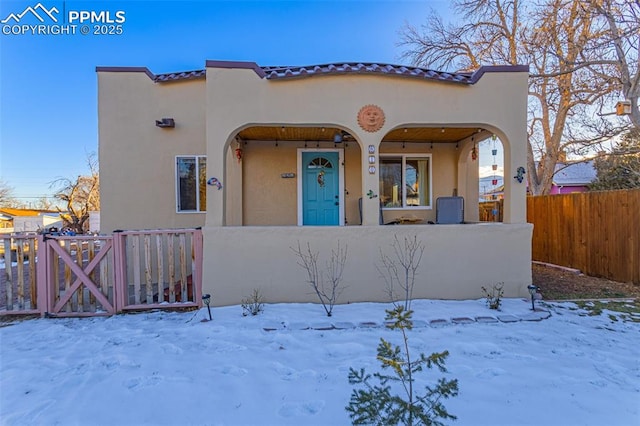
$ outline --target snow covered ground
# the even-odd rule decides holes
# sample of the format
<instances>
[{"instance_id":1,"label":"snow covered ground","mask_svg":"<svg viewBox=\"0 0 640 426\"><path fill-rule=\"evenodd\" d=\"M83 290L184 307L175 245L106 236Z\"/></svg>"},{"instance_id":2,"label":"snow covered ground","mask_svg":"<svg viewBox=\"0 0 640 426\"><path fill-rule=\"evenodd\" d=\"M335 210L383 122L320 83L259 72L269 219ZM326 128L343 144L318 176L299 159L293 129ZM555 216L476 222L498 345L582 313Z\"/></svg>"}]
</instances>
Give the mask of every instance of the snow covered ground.
<instances>
[{"instance_id":1,"label":"snow covered ground","mask_svg":"<svg viewBox=\"0 0 640 426\"><path fill-rule=\"evenodd\" d=\"M352 388L347 379L349 367L365 368L372 373L378 368L375 350L381 336L398 344L400 335L381 326L388 305L368 303L335 306L334 317L327 318L319 304L266 304L265 312L256 317L243 317L240 306L213 308L213 322L202 322L208 311L178 313L158 312L85 319L43 319L23 321L0 329L0 425L345 425L350 423L346 410ZM479 322L433 326L431 320L496 316L496 312L487 309L483 301L414 301L416 328L408 334L413 353L449 350L448 377L459 379L460 396L444 402L448 410L459 418L455 425L640 425L640 323L613 320L607 311L597 316L587 316L572 303L546 305L552 317L541 321L524 321L532 314L529 301L508 298L500 315L515 322ZM428 370L420 376L418 384L432 383L443 374ZM332 324L346 329L321 330ZM364 327L363 322L375 322L378 326Z\"/></svg>"}]
</instances>

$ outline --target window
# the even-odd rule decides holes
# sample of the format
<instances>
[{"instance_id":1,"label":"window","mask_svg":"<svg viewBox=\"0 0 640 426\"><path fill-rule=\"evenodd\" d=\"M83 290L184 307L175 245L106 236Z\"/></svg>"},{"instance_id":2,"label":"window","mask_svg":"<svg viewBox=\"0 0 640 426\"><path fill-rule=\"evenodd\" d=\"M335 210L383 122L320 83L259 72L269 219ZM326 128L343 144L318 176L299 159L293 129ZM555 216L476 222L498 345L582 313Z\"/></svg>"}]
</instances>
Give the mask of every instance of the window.
<instances>
[{"instance_id":1,"label":"window","mask_svg":"<svg viewBox=\"0 0 640 426\"><path fill-rule=\"evenodd\" d=\"M206 211L206 156L180 156L176 158L177 192L177 212L202 212Z\"/></svg>"},{"instance_id":2,"label":"window","mask_svg":"<svg viewBox=\"0 0 640 426\"><path fill-rule=\"evenodd\" d=\"M383 208L431 208L431 155L380 155L380 195Z\"/></svg>"}]
</instances>

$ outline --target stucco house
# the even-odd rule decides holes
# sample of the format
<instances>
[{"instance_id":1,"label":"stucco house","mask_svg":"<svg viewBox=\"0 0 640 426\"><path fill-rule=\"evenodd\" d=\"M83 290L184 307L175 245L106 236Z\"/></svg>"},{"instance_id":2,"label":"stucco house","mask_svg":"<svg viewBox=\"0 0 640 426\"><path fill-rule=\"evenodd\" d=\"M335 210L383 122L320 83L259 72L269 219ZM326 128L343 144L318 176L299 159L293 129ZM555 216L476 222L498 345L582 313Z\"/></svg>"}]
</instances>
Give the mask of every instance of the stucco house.
<instances>
[{"instance_id":1,"label":"stucco house","mask_svg":"<svg viewBox=\"0 0 640 426\"><path fill-rule=\"evenodd\" d=\"M14 233L37 232L53 226L60 227L62 223L59 212L44 210L23 209L13 208L0 208L0 219L4 225L0 225L0 233Z\"/></svg>"},{"instance_id":2,"label":"stucco house","mask_svg":"<svg viewBox=\"0 0 640 426\"><path fill-rule=\"evenodd\" d=\"M565 194L579 192L587 192L590 184L596 179L597 175L593 160L589 160L584 162L572 163L560 163L556 164L552 187L549 194Z\"/></svg>"},{"instance_id":3,"label":"stucco house","mask_svg":"<svg viewBox=\"0 0 640 426\"><path fill-rule=\"evenodd\" d=\"M494 135L503 143L505 176L515 176L526 163L526 113L528 66L484 67L473 73L449 73L405 66L363 63L270 67L248 62L207 61L204 69L158 75L143 67L97 67L101 193L101 231L107 233L117 229L202 227L204 240L203 293L212 293L214 304L235 304L258 288L269 302L314 302L311 290L291 248L307 243L326 260L338 242L349 251L343 277L346 287L339 302L387 301L388 297L376 267L381 251L390 251L393 238L416 237L426 246L413 296L419 298L482 298L481 287L503 282L506 297L525 296L531 280L531 225L526 223L526 183L510 177L505 181L504 223L478 223L479 176L476 151L478 142ZM438 198L454 196L464 199L464 224L436 225Z\"/></svg>"}]
</instances>

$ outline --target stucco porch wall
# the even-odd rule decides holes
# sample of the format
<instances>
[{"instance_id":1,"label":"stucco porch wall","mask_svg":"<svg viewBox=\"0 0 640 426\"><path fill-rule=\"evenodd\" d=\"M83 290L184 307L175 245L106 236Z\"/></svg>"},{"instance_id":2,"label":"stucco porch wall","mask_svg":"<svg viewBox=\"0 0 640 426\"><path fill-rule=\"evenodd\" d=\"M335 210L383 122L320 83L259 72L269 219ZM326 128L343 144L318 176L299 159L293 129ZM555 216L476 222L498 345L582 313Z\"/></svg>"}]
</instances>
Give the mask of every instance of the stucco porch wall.
<instances>
[{"instance_id":1,"label":"stucco porch wall","mask_svg":"<svg viewBox=\"0 0 640 426\"><path fill-rule=\"evenodd\" d=\"M345 130L355 138L363 152L372 144L377 156L381 151L380 146L385 134L394 129L405 127L475 127L497 134L504 145L505 176L512 176L517 167L526 165L526 116L528 72L521 70L517 72L486 72L473 86L390 76L362 75L356 74L323 76L277 81L266 80L246 64L218 66L214 63L207 65L206 89L207 109L206 124L207 154L207 172L209 176L227 175L225 154L239 132L247 128L261 125L291 127L331 127ZM506 178L504 223L526 223L525 186ZM206 226L222 226L238 222L226 216L226 191L219 191L208 188ZM378 132L368 132L361 129L357 121L358 111L366 104L375 104L385 112L385 122ZM373 174L368 173L367 155L360 158L361 174L361 188L348 188L363 195L379 187L379 166ZM379 210L378 200L364 197L363 202L363 222L368 225L378 224ZM466 195L468 188L457 181L459 194ZM460 147L460 152L471 149L472 142Z\"/></svg>"},{"instance_id":2,"label":"stucco porch wall","mask_svg":"<svg viewBox=\"0 0 640 426\"><path fill-rule=\"evenodd\" d=\"M380 264L380 249L391 256L393 238L416 237L426 246L413 293L414 298L453 299L475 299L483 297L481 286L489 287L503 281L505 297L528 297L526 286L531 284L531 241L533 228L531 224L483 224L456 225L415 225L340 227L208 227L204 229L204 251L203 292L212 294L215 306L238 304L255 289L259 289L267 302L318 302L307 280L306 271L297 265L297 258L291 248L310 243L312 250L320 252L319 262L324 267L338 241L349 250L343 278L346 287L338 303L363 302L388 302L384 281L375 266Z\"/></svg>"}]
</instances>

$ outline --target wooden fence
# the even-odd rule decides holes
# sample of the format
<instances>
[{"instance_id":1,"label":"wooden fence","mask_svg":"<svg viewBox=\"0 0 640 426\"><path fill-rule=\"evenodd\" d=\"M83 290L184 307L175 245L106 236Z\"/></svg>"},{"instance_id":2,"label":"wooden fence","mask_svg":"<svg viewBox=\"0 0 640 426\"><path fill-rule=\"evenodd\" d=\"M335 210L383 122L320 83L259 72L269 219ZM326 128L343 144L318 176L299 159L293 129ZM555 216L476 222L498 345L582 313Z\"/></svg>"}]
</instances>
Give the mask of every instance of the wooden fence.
<instances>
[{"instance_id":1,"label":"wooden fence","mask_svg":"<svg viewBox=\"0 0 640 426\"><path fill-rule=\"evenodd\" d=\"M5 249L0 259L4 260L4 272L0 278L0 314L36 314L52 316L86 316L109 315L126 310L199 307L201 303L202 256L202 232L198 229L179 230L122 231L106 236L61 236L49 235L27 236L4 236L0 242Z\"/></svg>"},{"instance_id":2,"label":"wooden fence","mask_svg":"<svg viewBox=\"0 0 640 426\"><path fill-rule=\"evenodd\" d=\"M534 260L576 268L588 275L602 277L617 281L640 284L640 189L628 190L578 193L561 195L527 197L527 221L534 224L532 254Z\"/></svg>"},{"instance_id":3,"label":"wooden fence","mask_svg":"<svg viewBox=\"0 0 640 426\"><path fill-rule=\"evenodd\" d=\"M494 201L484 201L479 203L479 220L487 222L503 222L503 212L504 200L496 200Z\"/></svg>"}]
</instances>

